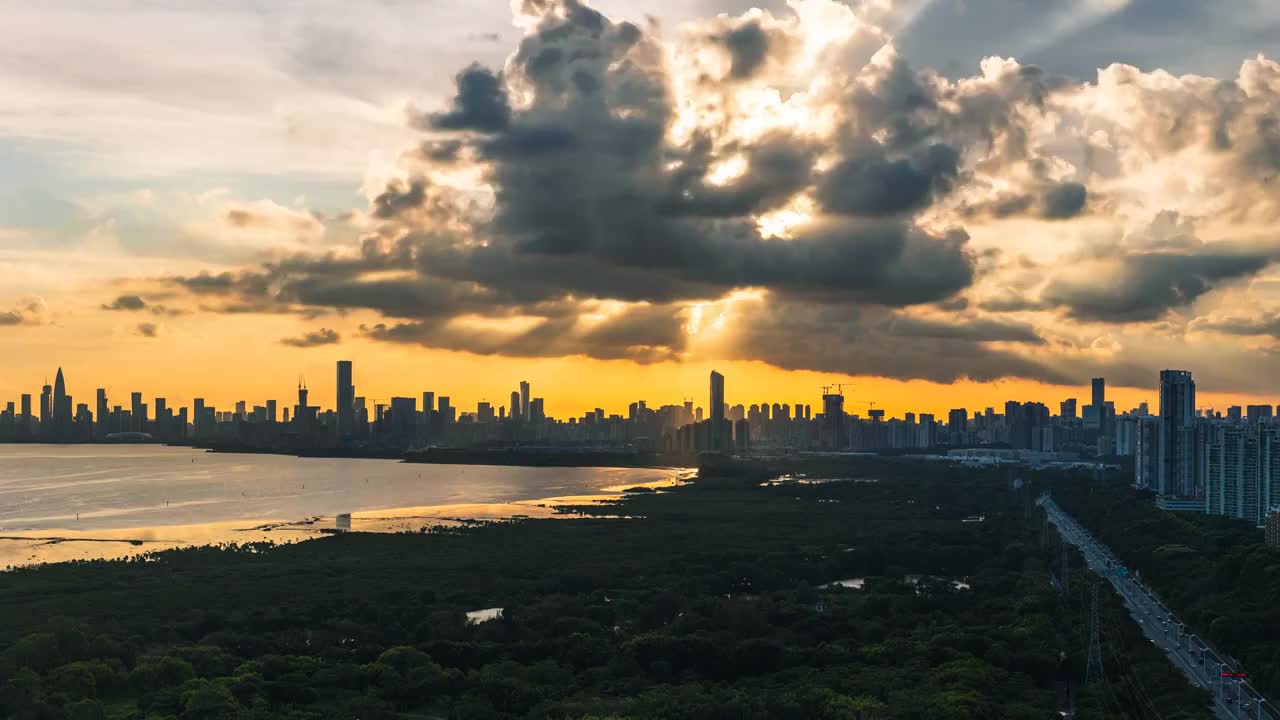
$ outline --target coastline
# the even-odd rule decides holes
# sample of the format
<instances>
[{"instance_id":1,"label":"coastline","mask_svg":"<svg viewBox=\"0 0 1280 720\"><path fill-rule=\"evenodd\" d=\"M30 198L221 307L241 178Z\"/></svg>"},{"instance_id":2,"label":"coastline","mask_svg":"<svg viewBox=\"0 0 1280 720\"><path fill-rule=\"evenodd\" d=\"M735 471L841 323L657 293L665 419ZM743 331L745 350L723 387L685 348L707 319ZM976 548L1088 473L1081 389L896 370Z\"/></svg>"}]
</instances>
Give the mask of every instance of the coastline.
<instances>
[{"instance_id":1,"label":"coastline","mask_svg":"<svg viewBox=\"0 0 1280 720\"><path fill-rule=\"evenodd\" d=\"M68 528L0 529L0 572L45 564L83 561L131 559L156 551L227 544L289 544L344 533L415 533L437 528L458 527L497 522L511 522L529 519L574 519L582 516L567 510L575 506L604 505L625 497L632 487L655 491L689 482L691 474L685 471L661 480L606 487L593 494L554 496L504 502L451 503L420 506L403 506L361 510L337 515L319 515L302 518L267 517L202 523L80 530Z\"/></svg>"}]
</instances>

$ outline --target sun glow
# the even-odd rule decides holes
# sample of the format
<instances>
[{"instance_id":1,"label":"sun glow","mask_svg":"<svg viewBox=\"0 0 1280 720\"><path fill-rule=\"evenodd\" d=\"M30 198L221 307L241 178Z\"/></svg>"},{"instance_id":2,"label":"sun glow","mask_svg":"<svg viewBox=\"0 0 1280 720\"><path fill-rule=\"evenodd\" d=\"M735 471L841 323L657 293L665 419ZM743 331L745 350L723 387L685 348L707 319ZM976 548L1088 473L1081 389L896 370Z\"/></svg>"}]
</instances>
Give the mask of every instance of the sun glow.
<instances>
[{"instance_id":1,"label":"sun glow","mask_svg":"<svg viewBox=\"0 0 1280 720\"><path fill-rule=\"evenodd\" d=\"M814 200L807 195L800 195L793 198L784 206L776 210L759 215L755 219L757 228L763 238L787 240L793 239L795 229L812 221L817 211Z\"/></svg>"}]
</instances>

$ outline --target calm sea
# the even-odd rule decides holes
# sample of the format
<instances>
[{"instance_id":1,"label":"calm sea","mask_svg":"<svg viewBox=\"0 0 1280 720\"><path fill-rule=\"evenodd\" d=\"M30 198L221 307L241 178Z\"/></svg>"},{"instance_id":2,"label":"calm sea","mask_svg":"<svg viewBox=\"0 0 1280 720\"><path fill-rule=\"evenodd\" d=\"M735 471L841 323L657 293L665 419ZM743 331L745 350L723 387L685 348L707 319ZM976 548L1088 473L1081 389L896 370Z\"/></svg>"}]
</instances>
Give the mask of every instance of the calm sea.
<instances>
[{"instance_id":1,"label":"calm sea","mask_svg":"<svg viewBox=\"0 0 1280 720\"><path fill-rule=\"evenodd\" d=\"M408 464L390 460L296 458L288 456L208 453L192 449L157 446L104 446L0 445L0 531L68 528L76 531L185 525L271 518L290 520L363 511L439 505L506 503L552 497L595 494L612 487L661 481L676 473L660 469L542 468Z\"/></svg>"}]
</instances>

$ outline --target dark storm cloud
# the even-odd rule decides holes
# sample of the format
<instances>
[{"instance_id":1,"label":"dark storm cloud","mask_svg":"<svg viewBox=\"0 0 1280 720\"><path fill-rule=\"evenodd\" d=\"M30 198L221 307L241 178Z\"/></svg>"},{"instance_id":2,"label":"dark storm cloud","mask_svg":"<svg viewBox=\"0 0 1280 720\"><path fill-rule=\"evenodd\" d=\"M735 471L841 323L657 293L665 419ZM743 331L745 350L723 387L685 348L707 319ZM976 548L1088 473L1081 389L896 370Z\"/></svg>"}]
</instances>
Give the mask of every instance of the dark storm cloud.
<instances>
[{"instance_id":1,"label":"dark storm cloud","mask_svg":"<svg viewBox=\"0 0 1280 720\"><path fill-rule=\"evenodd\" d=\"M340 342L340 335L334 330L327 328L322 328L315 331L307 332L300 336L280 339L281 344L292 347L301 348L306 348L336 344Z\"/></svg>"},{"instance_id":2,"label":"dark storm cloud","mask_svg":"<svg viewBox=\"0 0 1280 720\"><path fill-rule=\"evenodd\" d=\"M486 131L425 142L412 152L414 161L451 163L471 155L485 161L494 196L492 219L477 221L458 216L458 206L422 176L390 182L371 202L371 215L381 223L354 258L291 256L257 270L171 279L223 311L283 312L368 310L403 322L377 324L366 331L373 338L485 353L622 357L645 361L677 357L685 350L681 301L714 300L737 288L760 288L808 303L901 306L948 301L974 281L975 260L963 230L926 232L910 216L958 181L958 150L936 139L937 118L907 132L902 114L938 111L932 87L904 66L860 98L857 137L840 147L842 165L819 180L812 169L821 148L811 141L776 132L743 144L701 133L682 146L667 139L674 108L662 49L634 25L614 22L578 3L548 0L526 7L549 9L506 66L506 79L521 88L527 103L511 109L501 78L475 65L460 74L453 107L430 122L435 128ZM788 241L763 239L752 216L776 208L818 182L837 211L795 228ZM1005 328L904 326L906 332L945 334L950 342L982 342L989 333L1018 343L1035 341ZM519 319L526 329L513 336L450 321L464 315ZM585 320L597 298L641 303L599 324ZM742 174L719 184L708 179L716 165L734 154L746 159ZM871 136L885 129L898 143L884 147Z\"/></svg>"},{"instance_id":3,"label":"dark storm cloud","mask_svg":"<svg viewBox=\"0 0 1280 720\"><path fill-rule=\"evenodd\" d=\"M1045 192L1042 199L1042 211L1041 216L1046 219L1060 220L1072 218L1080 214L1085 208L1088 196L1087 190L1083 184L1072 182L1067 182L1054 185Z\"/></svg>"},{"instance_id":4,"label":"dark storm cloud","mask_svg":"<svg viewBox=\"0 0 1280 720\"><path fill-rule=\"evenodd\" d=\"M1042 299L1047 305L1063 307L1071 317L1082 320L1118 323L1158 320L1171 310L1189 306L1204 294L1227 283L1251 277L1275 261L1275 252L1250 251L1206 244L1199 252L1137 251L1121 255L1114 260L1115 265L1091 277L1054 278L1043 291Z\"/></svg>"},{"instance_id":5,"label":"dark storm cloud","mask_svg":"<svg viewBox=\"0 0 1280 720\"><path fill-rule=\"evenodd\" d=\"M426 197L426 189L427 181L423 178L415 178L406 183L398 180L387 185L386 189L373 200L372 215L377 218L386 219L394 217L404 211L420 208Z\"/></svg>"},{"instance_id":6,"label":"dark storm cloud","mask_svg":"<svg viewBox=\"0 0 1280 720\"><path fill-rule=\"evenodd\" d=\"M495 132L506 128L511 119L512 110L500 77L487 68L473 64L458 74L456 79L457 93L449 110L445 112L429 115L419 120L423 126L441 130L472 130L484 132Z\"/></svg>"},{"instance_id":7,"label":"dark storm cloud","mask_svg":"<svg viewBox=\"0 0 1280 720\"><path fill-rule=\"evenodd\" d=\"M741 80L751 78L763 64L768 56L770 40L767 32L763 29L758 21L751 21L727 32L720 40L728 50L732 59L730 73L733 78Z\"/></svg>"},{"instance_id":8,"label":"dark storm cloud","mask_svg":"<svg viewBox=\"0 0 1280 720\"><path fill-rule=\"evenodd\" d=\"M147 307L147 303L139 295L121 295L110 303L101 305L101 309L111 311L139 311L143 310Z\"/></svg>"},{"instance_id":9,"label":"dark storm cloud","mask_svg":"<svg viewBox=\"0 0 1280 720\"><path fill-rule=\"evenodd\" d=\"M364 328L366 335L378 340L469 352L484 355L501 355L519 357L554 357L580 355L598 359L623 359L644 363L678 359L685 347L686 339L682 309L672 306L639 306L628 309L597 324L589 324L573 314L545 316L528 328L511 332L497 331L491 328L468 327L442 319L394 324L380 324Z\"/></svg>"},{"instance_id":10,"label":"dark storm cloud","mask_svg":"<svg viewBox=\"0 0 1280 720\"><path fill-rule=\"evenodd\" d=\"M733 218L774 209L810 183L817 147L782 134L776 134L760 140L747 151L747 167L740 177L724 185L709 184L704 180L708 170L705 146L696 146L682 166L672 177L671 196L662 202L661 211L672 215L717 218Z\"/></svg>"},{"instance_id":11,"label":"dark storm cloud","mask_svg":"<svg viewBox=\"0 0 1280 720\"><path fill-rule=\"evenodd\" d=\"M955 149L943 144L930 145L911 159L891 160L885 157L878 144L872 144L862 152L840 162L824 176L818 188L818 197L826 210L836 213L860 216L878 217L918 210L931 204L933 197L949 190L957 174L959 155Z\"/></svg>"},{"instance_id":12,"label":"dark storm cloud","mask_svg":"<svg viewBox=\"0 0 1280 720\"><path fill-rule=\"evenodd\" d=\"M881 309L844 306L820 306L774 302L752 315L736 345L738 353L786 369L877 376L898 379L921 379L945 383L967 378L983 382L1012 376L1063 384L1080 381L1019 355L989 347L985 342L974 341L981 333L969 331L950 332L926 327L924 334L896 334L887 330L905 321Z\"/></svg>"},{"instance_id":13,"label":"dark storm cloud","mask_svg":"<svg viewBox=\"0 0 1280 720\"><path fill-rule=\"evenodd\" d=\"M989 214L997 218L1004 218L1027 215L1046 220L1068 220L1079 216L1086 211L1088 203L1088 190L1083 184L1076 182L1061 182L1049 184L1036 193L1008 194L996 200L985 207L972 207L964 208L963 212L972 215Z\"/></svg>"},{"instance_id":14,"label":"dark storm cloud","mask_svg":"<svg viewBox=\"0 0 1280 720\"><path fill-rule=\"evenodd\" d=\"M977 319L952 322L906 316L897 316L884 327L890 334L901 337L909 337L970 340L982 342L1009 342L1035 344L1044 344L1043 340L1031 325L1009 322L993 319Z\"/></svg>"},{"instance_id":15,"label":"dark storm cloud","mask_svg":"<svg viewBox=\"0 0 1280 720\"><path fill-rule=\"evenodd\" d=\"M0 313L0 326L16 326L24 323L25 319L24 315L17 311L5 311Z\"/></svg>"}]
</instances>

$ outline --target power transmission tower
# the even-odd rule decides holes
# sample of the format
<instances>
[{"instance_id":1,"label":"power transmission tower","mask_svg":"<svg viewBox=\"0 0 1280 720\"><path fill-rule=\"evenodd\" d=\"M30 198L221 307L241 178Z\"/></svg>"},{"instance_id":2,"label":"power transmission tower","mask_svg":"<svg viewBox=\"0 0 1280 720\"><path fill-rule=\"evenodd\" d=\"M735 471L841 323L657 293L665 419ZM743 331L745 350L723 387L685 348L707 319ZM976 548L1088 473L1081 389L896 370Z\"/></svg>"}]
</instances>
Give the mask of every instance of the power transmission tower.
<instances>
[{"instance_id":1,"label":"power transmission tower","mask_svg":"<svg viewBox=\"0 0 1280 720\"><path fill-rule=\"evenodd\" d=\"M1090 635L1085 683L1088 684L1094 681L1103 679L1103 670L1099 630L1098 589L1098 585L1094 584L1092 588Z\"/></svg>"}]
</instances>

